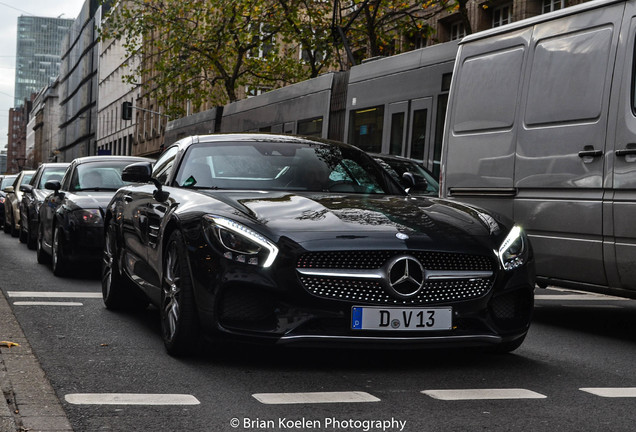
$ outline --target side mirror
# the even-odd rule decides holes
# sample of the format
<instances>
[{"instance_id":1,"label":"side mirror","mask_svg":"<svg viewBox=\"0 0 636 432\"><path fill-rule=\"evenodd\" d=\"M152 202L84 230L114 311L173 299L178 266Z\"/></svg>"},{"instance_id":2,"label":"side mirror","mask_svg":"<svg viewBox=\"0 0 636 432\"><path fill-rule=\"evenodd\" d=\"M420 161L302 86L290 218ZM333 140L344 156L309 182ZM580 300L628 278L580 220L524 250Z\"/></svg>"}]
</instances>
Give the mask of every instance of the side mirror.
<instances>
[{"instance_id":1,"label":"side mirror","mask_svg":"<svg viewBox=\"0 0 636 432\"><path fill-rule=\"evenodd\" d=\"M402 180L409 190L415 190L424 191L428 188L428 183L425 178L421 176L408 171L403 173Z\"/></svg>"},{"instance_id":2,"label":"side mirror","mask_svg":"<svg viewBox=\"0 0 636 432\"><path fill-rule=\"evenodd\" d=\"M151 181L152 177L152 164L149 162L138 162L127 166L123 169L122 174L122 180L127 182L144 183Z\"/></svg>"},{"instance_id":3,"label":"side mirror","mask_svg":"<svg viewBox=\"0 0 636 432\"><path fill-rule=\"evenodd\" d=\"M61 182L58 180L52 180L45 182L45 186L44 184L45 189L55 191L53 192L58 192L61 188Z\"/></svg>"},{"instance_id":4,"label":"side mirror","mask_svg":"<svg viewBox=\"0 0 636 432\"><path fill-rule=\"evenodd\" d=\"M24 184L20 185L20 191L27 194L32 192L33 188L33 186L29 184Z\"/></svg>"},{"instance_id":5,"label":"side mirror","mask_svg":"<svg viewBox=\"0 0 636 432\"><path fill-rule=\"evenodd\" d=\"M13 193L14 191L14 190L13 186L8 186L2 190L6 193Z\"/></svg>"}]
</instances>

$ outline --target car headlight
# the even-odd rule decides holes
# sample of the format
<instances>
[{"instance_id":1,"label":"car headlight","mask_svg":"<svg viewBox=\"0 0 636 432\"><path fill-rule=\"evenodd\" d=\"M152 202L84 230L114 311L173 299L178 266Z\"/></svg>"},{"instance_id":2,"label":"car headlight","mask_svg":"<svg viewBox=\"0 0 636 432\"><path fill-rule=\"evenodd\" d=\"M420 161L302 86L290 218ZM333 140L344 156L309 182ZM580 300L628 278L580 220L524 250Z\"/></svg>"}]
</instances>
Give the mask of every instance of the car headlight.
<instances>
[{"instance_id":1,"label":"car headlight","mask_svg":"<svg viewBox=\"0 0 636 432\"><path fill-rule=\"evenodd\" d=\"M80 225L86 225L90 226L99 225L103 223L101 213L99 209L81 209L72 211L69 215L70 220Z\"/></svg>"},{"instance_id":2,"label":"car headlight","mask_svg":"<svg viewBox=\"0 0 636 432\"><path fill-rule=\"evenodd\" d=\"M223 256L228 259L239 262L255 265L260 265L265 268L270 267L274 261L278 253L278 247L271 241L262 235L251 229L239 223L227 218L211 215L206 215L202 218L204 222L203 227L208 241L218 244L224 251Z\"/></svg>"},{"instance_id":3,"label":"car headlight","mask_svg":"<svg viewBox=\"0 0 636 432\"><path fill-rule=\"evenodd\" d=\"M528 257L529 247L528 239L520 226L515 225L511 230L499 248L498 253L499 260L505 270L512 270L526 263Z\"/></svg>"}]
</instances>

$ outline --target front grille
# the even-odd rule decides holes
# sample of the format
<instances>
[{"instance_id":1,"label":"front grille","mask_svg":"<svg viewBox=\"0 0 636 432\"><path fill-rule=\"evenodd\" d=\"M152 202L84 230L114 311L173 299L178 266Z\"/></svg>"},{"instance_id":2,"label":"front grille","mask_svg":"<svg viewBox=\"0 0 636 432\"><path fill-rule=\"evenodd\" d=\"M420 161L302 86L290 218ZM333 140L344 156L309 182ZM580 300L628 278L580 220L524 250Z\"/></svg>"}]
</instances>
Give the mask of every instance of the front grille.
<instances>
[{"instance_id":1,"label":"front grille","mask_svg":"<svg viewBox=\"0 0 636 432\"><path fill-rule=\"evenodd\" d=\"M413 297L406 299L398 299L388 293L380 280L362 278L299 274L300 281L305 289L310 293L321 298L380 305L417 305L476 299L486 295L492 287L494 276L487 278L426 280L421 290ZM397 255L404 255L405 251L356 251L352 252L321 252L304 254L297 262L297 268L314 269L372 270L381 268L388 260ZM417 258L426 270L453 271L493 271L493 261L486 256L418 251L409 251L408 254Z\"/></svg>"}]
</instances>

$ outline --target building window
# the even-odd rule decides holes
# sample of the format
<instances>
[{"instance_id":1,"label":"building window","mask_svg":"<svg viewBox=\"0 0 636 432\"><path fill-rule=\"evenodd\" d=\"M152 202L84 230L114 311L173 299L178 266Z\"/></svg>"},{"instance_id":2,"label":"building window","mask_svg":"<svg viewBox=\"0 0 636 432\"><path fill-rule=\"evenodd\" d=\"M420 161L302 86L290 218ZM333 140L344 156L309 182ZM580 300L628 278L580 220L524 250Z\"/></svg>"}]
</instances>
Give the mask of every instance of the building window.
<instances>
[{"instance_id":1,"label":"building window","mask_svg":"<svg viewBox=\"0 0 636 432\"><path fill-rule=\"evenodd\" d=\"M512 4L507 4L494 8L492 13L493 15L493 21L492 26L493 28L497 27L502 26L511 22L511 14Z\"/></svg>"},{"instance_id":2,"label":"building window","mask_svg":"<svg viewBox=\"0 0 636 432\"><path fill-rule=\"evenodd\" d=\"M466 36L465 25L461 22L457 22L450 25L450 40L458 40Z\"/></svg>"},{"instance_id":3,"label":"building window","mask_svg":"<svg viewBox=\"0 0 636 432\"><path fill-rule=\"evenodd\" d=\"M547 13L551 12L556 11L565 7L565 0L544 0L543 3L542 13Z\"/></svg>"}]
</instances>

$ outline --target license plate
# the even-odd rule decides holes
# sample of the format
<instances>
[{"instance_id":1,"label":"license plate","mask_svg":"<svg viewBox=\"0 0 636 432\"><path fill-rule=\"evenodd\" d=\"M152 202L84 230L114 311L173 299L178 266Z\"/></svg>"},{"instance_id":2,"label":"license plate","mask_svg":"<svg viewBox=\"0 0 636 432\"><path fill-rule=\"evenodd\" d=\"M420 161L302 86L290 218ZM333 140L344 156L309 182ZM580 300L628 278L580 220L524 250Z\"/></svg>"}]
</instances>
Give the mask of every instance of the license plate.
<instances>
[{"instance_id":1,"label":"license plate","mask_svg":"<svg viewBox=\"0 0 636 432\"><path fill-rule=\"evenodd\" d=\"M364 307L354 306L352 309L352 329L357 330L386 330L417 331L448 330L452 328L452 308L404 308Z\"/></svg>"}]
</instances>

